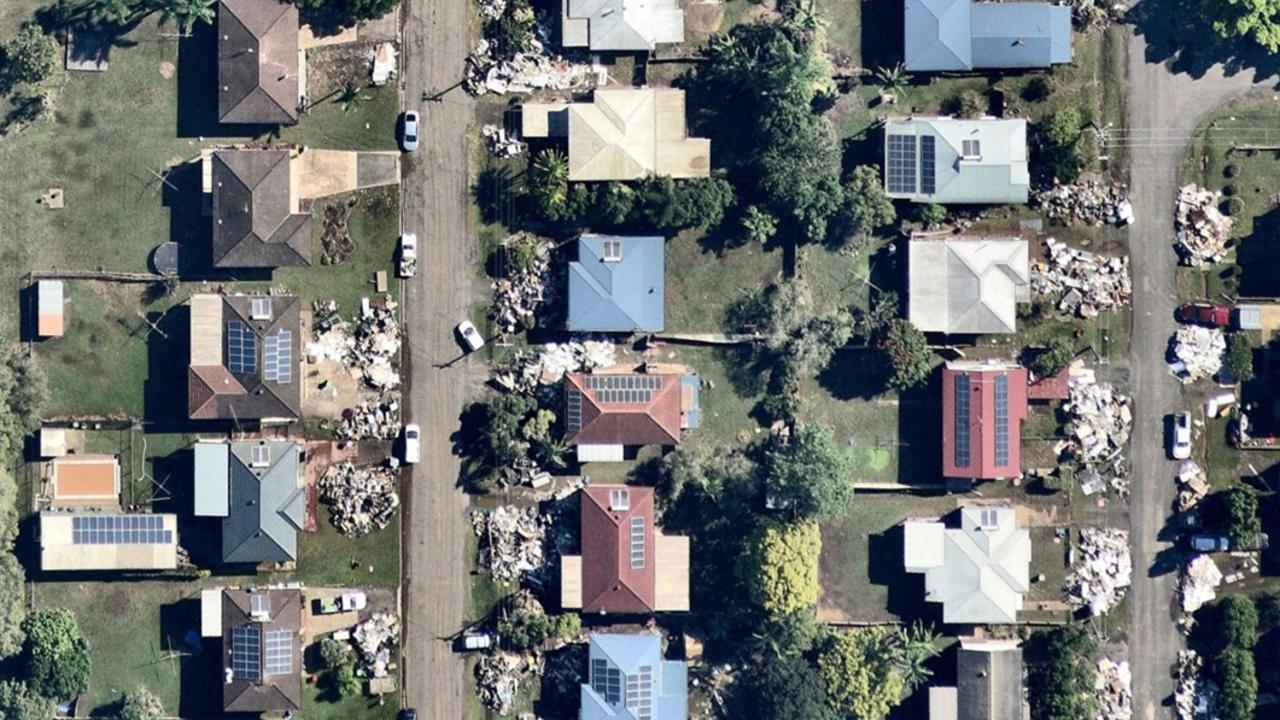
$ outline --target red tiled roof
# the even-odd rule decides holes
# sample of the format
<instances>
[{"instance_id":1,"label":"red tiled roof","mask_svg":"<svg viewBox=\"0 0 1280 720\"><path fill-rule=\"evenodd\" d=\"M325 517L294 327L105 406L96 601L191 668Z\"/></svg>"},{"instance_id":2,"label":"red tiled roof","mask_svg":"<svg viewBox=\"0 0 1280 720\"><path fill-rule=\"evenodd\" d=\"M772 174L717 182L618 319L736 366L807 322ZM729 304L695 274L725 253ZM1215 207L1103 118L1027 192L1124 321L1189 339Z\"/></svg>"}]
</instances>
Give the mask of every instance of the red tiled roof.
<instances>
[{"instance_id":1,"label":"red tiled roof","mask_svg":"<svg viewBox=\"0 0 1280 720\"><path fill-rule=\"evenodd\" d=\"M1027 370L1013 365L991 366L953 363L944 368L942 377L943 407L943 476L954 478L993 479L1014 477L1021 474L1020 458L1021 424L1027 413ZM1007 383L1007 426L1008 456L1006 462L997 464L997 379L1003 377ZM958 423L958 385L962 387L968 383L968 415ZM967 463L965 456L964 434L967 434Z\"/></svg>"},{"instance_id":2,"label":"red tiled roof","mask_svg":"<svg viewBox=\"0 0 1280 720\"><path fill-rule=\"evenodd\" d=\"M680 376L676 374L604 374L593 376L577 373L566 376L566 403L571 393L581 394L580 422L569 427L565 439L568 444L644 446L642 445L679 445L681 430L681 401ZM649 401L628 403L600 401L597 391L586 388L586 377L657 378L662 382L659 388L650 392Z\"/></svg>"},{"instance_id":3,"label":"red tiled roof","mask_svg":"<svg viewBox=\"0 0 1280 720\"><path fill-rule=\"evenodd\" d=\"M602 485L585 487L581 493L582 597L582 612L638 613L653 613L656 602L654 496L652 488ZM644 522L644 562L641 568L632 570L630 540L632 518L642 518ZM610 491L624 489L629 493L629 509L622 511L610 510Z\"/></svg>"}]
</instances>

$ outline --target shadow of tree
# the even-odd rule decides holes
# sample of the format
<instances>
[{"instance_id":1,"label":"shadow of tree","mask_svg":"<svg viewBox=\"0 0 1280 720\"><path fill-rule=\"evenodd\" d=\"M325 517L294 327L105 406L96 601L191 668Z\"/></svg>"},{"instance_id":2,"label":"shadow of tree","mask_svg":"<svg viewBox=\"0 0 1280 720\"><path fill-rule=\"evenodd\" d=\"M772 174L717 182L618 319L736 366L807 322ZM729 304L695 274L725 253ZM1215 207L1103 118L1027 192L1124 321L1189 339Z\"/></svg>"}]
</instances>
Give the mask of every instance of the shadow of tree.
<instances>
[{"instance_id":1,"label":"shadow of tree","mask_svg":"<svg viewBox=\"0 0 1280 720\"><path fill-rule=\"evenodd\" d=\"M1251 71L1256 81L1276 76L1280 71L1280 56L1274 55L1247 39L1226 40L1219 37L1199 15L1182 0L1144 0L1129 11L1125 18L1146 42L1145 60L1149 63L1165 63L1173 72L1197 78L1203 77L1213 66L1220 64L1228 76Z\"/></svg>"}]
</instances>

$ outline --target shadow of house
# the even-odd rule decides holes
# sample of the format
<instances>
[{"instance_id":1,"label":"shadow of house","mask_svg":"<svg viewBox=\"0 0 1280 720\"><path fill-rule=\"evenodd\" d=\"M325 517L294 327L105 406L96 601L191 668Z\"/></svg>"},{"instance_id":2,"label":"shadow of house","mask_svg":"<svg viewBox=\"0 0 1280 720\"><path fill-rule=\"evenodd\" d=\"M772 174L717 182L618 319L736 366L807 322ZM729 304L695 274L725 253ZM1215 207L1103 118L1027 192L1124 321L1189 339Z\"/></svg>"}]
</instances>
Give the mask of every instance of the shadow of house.
<instances>
[{"instance_id":1,"label":"shadow of house","mask_svg":"<svg viewBox=\"0 0 1280 720\"><path fill-rule=\"evenodd\" d=\"M905 485L935 485L943 482L942 396L941 374L934 371L924 385L900 392L898 410L898 446L895 453L898 459L898 482Z\"/></svg>"},{"instance_id":2,"label":"shadow of house","mask_svg":"<svg viewBox=\"0 0 1280 720\"><path fill-rule=\"evenodd\" d=\"M233 575L252 574L255 568L226 567L222 565L221 550L221 521L217 518L201 517L194 514L194 451L190 448L185 448L169 455L153 459L153 475L158 484L163 483L164 495L152 503L153 511L177 515L180 543L187 553L191 563L198 567L211 569L215 575Z\"/></svg>"},{"instance_id":3,"label":"shadow of house","mask_svg":"<svg viewBox=\"0 0 1280 720\"><path fill-rule=\"evenodd\" d=\"M182 717L209 717L217 714L221 706L222 668L219 654L220 648L217 638L201 638L201 604L198 596L160 607L159 644L165 651L174 653L179 671L180 702L176 712Z\"/></svg>"},{"instance_id":4,"label":"shadow of house","mask_svg":"<svg viewBox=\"0 0 1280 720\"><path fill-rule=\"evenodd\" d=\"M1241 270L1240 283L1240 295L1247 297L1280 297L1280 263L1275 262L1277 243L1280 236L1280 207L1269 210L1254 220L1253 234L1237 246L1237 263Z\"/></svg>"},{"instance_id":5,"label":"shadow of house","mask_svg":"<svg viewBox=\"0 0 1280 720\"><path fill-rule=\"evenodd\" d=\"M1166 63L1173 72L1197 78L1203 77L1213 66L1221 64L1227 76L1250 71L1257 81L1276 76L1280 71L1280 56L1269 53L1251 40L1243 39L1226 40L1218 37L1198 13L1186 11L1186 3L1181 0L1146 0L1131 9L1124 18L1134 26L1136 34L1144 38L1146 47L1145 61L1153 64Z\"/></svg>"},{"instance_id":6,"label":"shadow of house","mask_svg":"<svg viewBox=\"0 0 1280 720\"><path fill-rule=\"evenodd\" d=\"M868 566L868 580L871 584L885 586L888 590L887 608L890 613L907 620L918 620L940 624L942 619L942 604L926 602L926 595L924 575L906 573L904 561L904 527L899 523L882 532L868 536L868 556L877 559Z\"/></svg>"},{"instance_id":7,"label":"shadow of house","mask_svg":"<svg viewBox=\"0 0 1280 720\"><path fill-rule=\"evenodd\" d=\"M19 325L20 341L25 342L33 342L41 340L37 332L38 322L37 314L38 306L38 283L34 281L19 290Z\"/></svg>"},{"instance_id":8,"label":"shadow of house","mask_svg":"<svg viewBox=\"0 0 1280 720\"><path fill-rule=\"evenodd\" d=\"M861 0L861 56L862 66L867 68L890 67L904 61L904 7L902 2L894 0Z\"/></svg>"},{"instance_id":9,"label":"shadow of house","mask_svg":"<svg viewBox=\"0 0 1280 720\"><path fill-rule=\"evenodd\" d=\"M187 304L173 306L164 313L148 312L147 319L159 329L151 331L147 338L148 354L148 376L144 385L144 417L152 431L159 432L165 429L180 429L187 426L187 363L190 329L190 313Z\"/></svg>"}]
</instances>

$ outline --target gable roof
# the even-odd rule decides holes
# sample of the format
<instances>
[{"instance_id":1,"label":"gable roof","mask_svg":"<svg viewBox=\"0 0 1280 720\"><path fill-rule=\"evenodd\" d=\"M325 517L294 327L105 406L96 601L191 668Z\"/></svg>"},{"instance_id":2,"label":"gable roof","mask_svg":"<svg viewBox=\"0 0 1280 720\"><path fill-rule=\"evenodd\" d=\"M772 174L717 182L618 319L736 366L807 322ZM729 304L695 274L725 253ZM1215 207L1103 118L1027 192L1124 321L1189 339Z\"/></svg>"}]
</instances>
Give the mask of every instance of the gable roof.
<instances>
[{"instance_id":1,"label":"gable roof","mask_svg":"<svg viewBox=\"0 0 1280 720\"><path fill-rule=\"evenodd\" d=\"M231 443L228 456L229 510L222 524L223 561L229 563L289 562L297 559L297 533L304 528L306 511L306 488L299 485L300 445L285 441L247 441ZM265 447L269 458L267 467L254 467L253 457L254 447Z\"/></svg>"},{"instance_id":2,"label":"gable roof","mask_svg":"<svg viewBox=\"0 0 1280 720\"><path fill-rule=\"evenodd\" d=\"M997 640L962 637L957 655L957 720L1024 720L1023 668L1022 651L1016 640Z\"/></svg>"},{"instance_id":3,"label":"gable roof","mask_svg":"<svg viewBox=\"0 0 1280 720\"><path fill-rule=\"evenodd\" d=\"M943 425L943 473L945 477L980 479L1012 478L1021 474L1020 453L1021 439L1020 430L1027 413L1027 371L1016 363L1000 362L950 362L944 368L942 377Z\"/></svg>"},{"instance_id":4,"label":"gable roof","mask_svg":"<svg viewBox=\"0 0 1280 720\"><path fill-rule=\"evenodd\" d=\"M631 51L652 50L660 43L678 43L684 41L684 13L677 0L562 0L562 44L566 47L587 47L595 51Z\"/></svg>"},{"instance_id":5,"label":"gable roof","mask_svg":"<svg viewBox=\"0 0 1280 720\"><path fill-rule=\"evenodd\" d=\"M301 417L300 334L300 301L292 296L226 296L199 294L190 298L190 354L188 378L188 410L190 419L247 420L292 420ZM247 346L247 357L252 361L232 367L229 363L229 354L236 341L230 336L233 323L237 333L243 332L252 339L240 344ZM270 319L254 319L253 300L269 301ZM271 376L268 369L280 367L279 375ZM276 354L270 353L270 347L279 348Z\"/></svg>"},{"instance_id":6,"label":"gable roof","mask_svg":"<svg viewBox=\"0 0 1280 720\"><path fill-rule=\"evenodd\" d=\"M1030 537L1026 528L1017 526L1014 508L1006 506L966 506L961 509L961 528L948 528L939 521L908 520L904 525L904 567L907 572L925 574L926 600L943 604L943 622L984 624L1013 623L1029 589Z\"/></svg>"},{"instance_id":7,"label":"gable roof","mask_svg":"<svg viewBox=\"0 0 1280 720\"><path fill-rule=\"evenodd\" d=\"M591 485L581 490L582 612L648 613L655 611L656 561L654 522L654 494L652 488L614 485ZM632 528L633 523L641 524L643 544L639 549L640 567L635 567ZM626 510L611 508L611 496L616 492L625 493L629 500Z\"/></svg>"},{"instance_id":8,"label":"gable roof","mask_svg":"<svg viewBox=\"0 0 1280 720\"><path fill-rule=\"evenodd\" d=\"M908 263L909 280L908 317L921 331L961 334L1012 333L1017 329L1017 303L1030 300L1030 271L1028 243L1021 239L914 239L909 242Z\"/></svg>"},{"instance_id":9,"label":"gable roof","mask_svg":"<svg viewBox=\"0 0 1280 720\"><path fill-rule=\"evenodd\" d=\"M222 646L221 650L223 677L216 679L222 682L223 711L230 713L257 713L299 709L301 701L301 679L303 674L301 633L302 625L302 598L299 589L227 589L222 591ZM245 677L234 672L232 649L235 633L245 631L258 635L257 653L241 651L242 661L258 669L257 677ZM291 664L289 672L268 672L266 661L268 633L272 633L274 643L288 641L287 656ZM255 597L265 598L265 612L254 615Z\"/></svg>"},{"instance_id":10,"label":"gable roof","mask_svg":"<svg viewBox=\"0 0 1280 720\"><path fill-rule=\"evenodd\" d=\"M569 263L569 287L567 329L576 332L658 332L664 328L664 310L665 240L661 237L628 237L597 235L582 235L577 242L578 259ZM621 260L606 260L605 243L617 243L621 248Z\"/></svg>"},{"instance_id":11,"label":"gable roof","mask_svg":"<svg viewBox=\"0 0 1280 720\"><path fill-rule=\"evenodd\" d=\"M1030 185L1027 145L1027 122L1023 119L960 119L944 117L912 117L908 118L887 118L885 122L883 174L886 192L891 198L933 203L976 204L1027 203ZM965 142L976 143L977 153L965 153ZM891 182L891 172L905 180L905 185ZM896 143L906 146L901 150Z\"/></svg>"},{"instance_id":12,"label":"gable roof","mask_svg":"<svg viewBox=\"0 0 1280 720\"><path fill-rule=\"evenodd\" d=\"M1070 62L1072 33L1070 8L1046 3L1017 2L1011 3L983 2L975 3L971 0L904 0L904 65L908 71L967 71L976 69L1049 67L1054 64Z\"/></svg>"},{"instance_id":13,"label":"gable roof","mask_svg":"<svg viewBox=\"0 0 1280 720\"><path fill-rule=\"evenodd\" d=\"M213 264L217 267L265 267L302 266L311 264L312 229L311 214L299 212L292 192L291 152L279 150L231 150L215 152L212 157Z\"/></svg>"},{"instance_id":14,"label":"gable roof","mask_svg":"<svg viewBox=\"0 0 1280 720\"><path fill-rule=\"evenodd\" d=\"M904 66L909 70L967 70L972 68L970 29L971 0L906 0L904 7Z\"/></svg>"},{"instance_id":15,"label":"gable roof","mask_svg":"<svg viewBox=\"0 0 1280 720\"><path fill-rule=\"evenodd\" d=\"M687 720L687 668L683 662L662 660L661 640L657 635L645 634L632 635L595 633L590 636L588 647L588 675L580 690L580 720L639 720L638 705L646 700L652 710L651 720ZM610 692L605 678L616 679L617 692ZM628 692L628 680L632 680L635 692ZM648 686L643 682L647 674Z\"/></svg>"},{"instance_id":16,"label":"gable roof","mask_svg":"<svg viewBox=\"0 0 1280 720\"><path fill-rule=\"evenodd\" d=\"M620 373L602 373L592 374L574 373L566 376L565 385L566 419L566 442L571 445L613 445L634 446L679 444L681 433L681 376L674 374Z\"/></svg>"},{"instance_id":17,"label":"gable roof","mask_svg":"<svg viewBox=\"0 0 1280 720\"><path fill-rule=\"evenodd\" d=\"M292 124L298 121L299 85L299 16L295 6L282 0L220 0L218 7L218 119L223 124Z\"/></svg>"}]
</instances>

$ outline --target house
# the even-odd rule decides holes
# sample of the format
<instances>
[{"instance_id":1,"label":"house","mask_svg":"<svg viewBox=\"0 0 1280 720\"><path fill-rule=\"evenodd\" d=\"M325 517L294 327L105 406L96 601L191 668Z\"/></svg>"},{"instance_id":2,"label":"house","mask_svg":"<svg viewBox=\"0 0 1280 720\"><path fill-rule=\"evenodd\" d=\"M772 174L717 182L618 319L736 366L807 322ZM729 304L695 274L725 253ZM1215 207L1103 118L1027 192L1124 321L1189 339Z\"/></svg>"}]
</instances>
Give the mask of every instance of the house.
<instances>
[{"instance_id":1,"label":"house","mask_svg":"<svg viewBox=\"0 0 1280 720\"><path fill-rule=\"evenodd\" d=\"M591 634L588 647L588 681L581 685L579 720L687 720L687 668L683 662L663 660L661 638L657 635Z\"/></svg>"},{"instance_id":2,"label":"house","mask_svg":"<svg viewBox=\"0 0 1280 720\"><path fill-rule=\"evenodd\" d=\"M301 417L300 343L300 303L297 297L196 294L190 298L190 352L188 382L188 415L194 420L271 423L289 422Z\"/></svg>"},{"instance_id":3,"label":"house","mask_svg":"<svg viewBox=\"0 0 1280 720\"><path fill-rule=\"evenodd\" d=\"M561 0L561 44L565 47L580 47L595 51L653 51L659 43L679 43L684 41L684 14L678 0Z\"/></svg>"},{"instance_id":4,"label":"house","mask_svg":"<svg viewBox=\"0 0 1280 720\"><path fill-rule=\"evenodd\" d=\"M594 235L582 235L577 242L577 259L569 263L567 330L575 332L661 332L664 327L664 306L665 240L661 237L629 237Z\"/></svg>"},{"instance_id":5,"label":"house","mask_svg":"<svg viewBox=\"0 0 1280 720\"><path fill-rule=\"evenodd\" d=\"M679 444L682 428L696 427L698 415L698 377L692 374L668 373L605 372L593 374L573 373L565 376L565 442L576 449L579 462L624 460L625 448L651 445L672 446Z\"/></svg>"},{"instance_id":6,"label":"house","mask_svg":"<svg viewBox=\"0 0 1280 720\"><path fill-rule=\"evenodd\" d=\"M929 720L1026 720L1030 715L1023 687L1023 656L1017 640L974 637L960 637L957 658L957 678L955 687L930 687L929 692Z\"/></svg>"},{"instance_id":7,"label":"house","mask_svg":"<svg viewBox=\"0 0 1280 720\"><path fill-rule=\"evenodd\" d=\"M297 712L300 708L303 670L302 657L302 632L303 600L299 589L273 587L258 589L208 589L201 592L201 637L221 639L222 708L225 713Z\"/></svg>"},{"instance_id":8,"label":"house","mask_svg":"<svg viewBox=\"0 0 1280 720\"><path fill-rule=\"evenodd\" d=\"M904 565L906 572L925 574L926 601L941 603L943 607L943 622L949 624L982 624L1015 623L1029 587L1029 567L1031 556L1031 543L1028 529L1018 526L1015 509L1008 506L970 505L960 509L961 528L947 527L942 521L911 519L904 522Z\"/></svg>"},{"instance_id":9,"label":"house","mask_svg":"<svg viewBox=\"0 0 1280 720\"><path fill-rule=\"evenodd\" d=\"M213 266L223 268L268 268L311 265L312 219L310 213L300 211L298 194L292 171L292 152L283 150L222 150L207 155L211 182Z\"/></svg>"},{"instance_id":10,"label":"house","mask_svg":"<svg viewBox=\"0 0 1280 720\"><path fill-rule=\"evenodd\" d=\"M40 338L59 337L64 336L65 328L64 303L64 286L62 280L39 280L37 284L37 311L36 334Z\"/></svg>"},{"instance_id":11,"label":"house","mask_svg":"<svg viewBox=\"0 0 1280 720\"><path fill-rule=\"evenodd\" d=\"M118 508L121 489L121 474L118 456L102 454L74 454L55 458L46 465L47 495L50 507L60 509L97 509Z\"/></svg>"},{"instance_id":12,"label":"house","mask_svg":"<svg viewBox=\"0 0 1280 720\"><path fill-rule=\"evenodd\" d=\"M640 614L689 610L690 545L688 536L666 536L655 525L653 488L618 485L589 485L580 491L581 515L581 555L561 557L561 607L580 609L585 613Z\"/></svg>"},{"instance_id":13,"label":"house","mask_svg":"<svg viewBox=\"0 0 1280 720\"><path fill-rule=\"evenodd\" d=\"M264 124L287 125L296 123L304 85L300 80L303 62L299 47L299 15L296 6L283 0L219 0L217 13L218 121L224 124Z\"/></svg>"},{"instance_id":14,"label":"house","mask_svg":"<svg viewBox=\"0 0 1280 720\"><path fill-rule=\"evenodd\" d=\"M40 558L42 571L159 571L172 570L177 567L177 515L165 514L80 511L64 512L46 510L39 514Z\"/></svg>"},{"instance_id":15,"label":"house","mask_svg":"<svg viewBox=\"0 0 1280 720\"><path fill-rule=\"evenodd\" d=\"M1030 185L1027 145L1027 122L1022 119L961 119L941 117L886 118L884 141L884 182L888 197L916 202L947 204L980 204L1027 203Z\"/></svg>"},{"instance_id":16,"label":"house","mask_svg":"<svg viewBox=\"0 0 1280 720\"><path fill-rule=\"evenodd\" d=\"M1046 68L1071 61L1072 20L1070 6L1036 2L999 3L968 0L904 0L904 66L909 71L967 71L985 69Z\"/></svg>"},{"instance_id":17,"label":"house","mask_svg":"<svg viewBox=\"0 0 1280 720\"><path fill-rule=\"evenodd\" d=\"M249 563L253 564L294 562L297 558L297 535L304 527L307 510L306 488L301 481L302 458L300 444L288 441L253 440L230 442L197 442L194 447L195 516L222 518L222 561L231 564Z\"/></svg>"},{"instance_id":18,"label":"house","mask_svg":"<svg viewBox=\"0 0 1280 720\"><path fill-rule=\"evenodd\" d=\"M979 480L1007 479L1020 476L1021 425L1027 415L1027 371L1016 363L1005 361L958 361L947 363L942 372L942 401L943 477Z\"/></svg>"},{"instance_id":19,"label":"house","mask_svg":"<svg viewBox=\"0 0 1280 720\"><path fill-rule=\"evenodd\" d=\"M710 176L710 139L687 137L684 91L670 88L596 89L591 102L569 103L526 103L522 108L522 135L527 138L568 138L569 181L639 180L649 175L669 176L678 179Z\"/></svg>"},{"instance_id":20,"label":"house","mask_svg":"<svg viewBox=\"0 0 1280 720\"><path fill-rule=\"evenodd\" d=\"M908 246L908 318L920 331L952 334L975 334L1014 333L1017 328L1017 305L1031 300L1028 242L1021 239L985 239L949 237L945 239L911 239Z\"/></svg>"}]
</instances>

